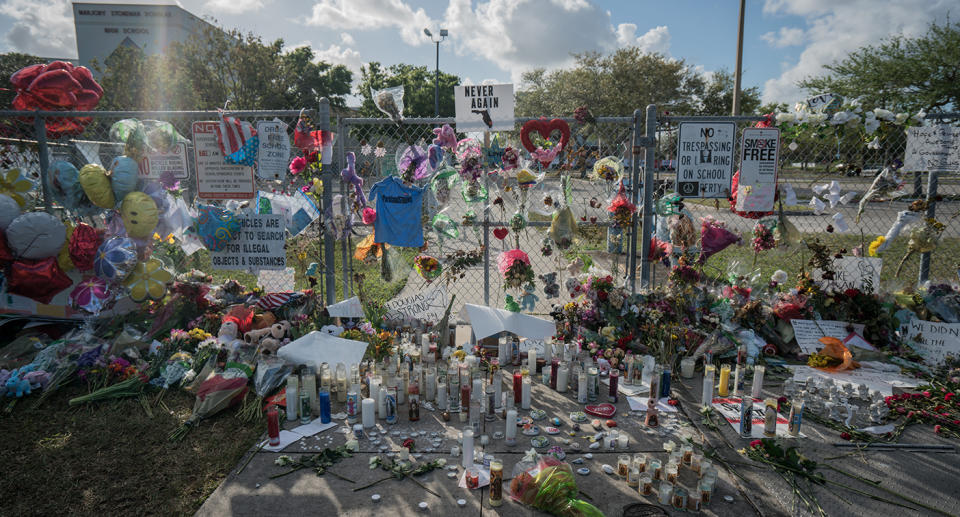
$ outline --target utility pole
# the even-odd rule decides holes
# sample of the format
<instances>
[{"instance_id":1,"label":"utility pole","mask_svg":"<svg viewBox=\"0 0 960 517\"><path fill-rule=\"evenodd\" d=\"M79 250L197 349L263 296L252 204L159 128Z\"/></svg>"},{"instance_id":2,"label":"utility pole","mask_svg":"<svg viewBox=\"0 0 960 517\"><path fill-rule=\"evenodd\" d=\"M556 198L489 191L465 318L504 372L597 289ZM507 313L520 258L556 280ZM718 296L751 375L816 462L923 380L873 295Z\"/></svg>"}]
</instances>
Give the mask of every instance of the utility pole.
<instances>
[{"instance_id":1,"label":"utility pole","mask_svg":"<svg viewBox=\"0 0 960 517\"><path fill-rule=\"evenodd\" d=\"M740 115L741 81L742 69L743 41L745 9L745 0L740 0L736 60L736 64L734 80L734 87L732 105L732 115L736 116Z\"/></svg>"}]
</instances>

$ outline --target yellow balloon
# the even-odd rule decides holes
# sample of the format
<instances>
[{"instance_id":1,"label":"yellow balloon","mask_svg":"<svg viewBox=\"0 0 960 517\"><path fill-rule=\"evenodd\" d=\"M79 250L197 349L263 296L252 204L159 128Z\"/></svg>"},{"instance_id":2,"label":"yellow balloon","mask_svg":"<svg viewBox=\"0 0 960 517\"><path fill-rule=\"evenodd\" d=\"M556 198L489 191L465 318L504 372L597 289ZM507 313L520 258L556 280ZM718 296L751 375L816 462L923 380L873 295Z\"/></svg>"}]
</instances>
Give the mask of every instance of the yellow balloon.
<instances>
[{"instance_id":1,"label":"yellow balloon","mask_svg":"<svg viewBox=\"0 0 960 517\"><path fill-rule=\"evenodd\" d=\"M167 285L175 279L171 272L163 268L163 263L158 259L150 259L136 265L133 271L124 282L129 291L131 299L139 303L148 299L157 301L162 300L167 290Z\"/></svg>"},{"instance_id":2,"label":"yellow balloon","mask_svg":"<svg viewBox=\"0 0 960 517\"><path fill-rule=\"evenodd\" d=\"M74 269L75 267L70 257L69 250L69 246L72 235L74 233L75 227L69 221L65 221L64 224L66 228L66 236L65 241L58 254L57 261L60 269L66 272Z\"/></svg>"},{"instance_id":3,"label":"yellow balloon","mask_svg":"<svg viewBox=\"0 0 960 517\"><path fill-rule=\"evenodd\" d=\"M99 207L109 209L114 207L115 203L115 199L111 184L106 171L102 166L91 164L83 166L79 173L79 180L82 187L87 196L93 204Z\"/></svg>"},{"instance_id":4,"label":"yellow balloon","mask_svg":"<svg viewBox=\"0 0 960 517\"><path fill-rule=\"evenodd\" d=\"M129 237L141 239L149 237L153 232L159 221L159 213L155 201L148 195L142 192L135 191L128 194L124 198L121 204L120 213Z\"/></svg>"}]
</instances>

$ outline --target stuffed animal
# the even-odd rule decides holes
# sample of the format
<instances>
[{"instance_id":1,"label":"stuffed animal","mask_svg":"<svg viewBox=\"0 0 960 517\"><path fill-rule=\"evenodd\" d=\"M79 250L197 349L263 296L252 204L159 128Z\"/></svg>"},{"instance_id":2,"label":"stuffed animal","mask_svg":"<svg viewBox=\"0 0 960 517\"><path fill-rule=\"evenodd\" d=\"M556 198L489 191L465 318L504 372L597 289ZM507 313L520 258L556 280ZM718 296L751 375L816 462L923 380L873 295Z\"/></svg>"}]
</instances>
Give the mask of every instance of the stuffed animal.
<instances>
[{"instance_id":1,"label":"stuffed animal","mask_svg":"<svg viewBox=\"0 0 960 517\"><path fill-rule=\"evenodd\" d=\"M534 283L529 283L523 286L523 295L521 298L521 307L523 311L531 312L534 310L536 303L540 298L534 294L535 288Z\"/></svg>"},{"instance_id":2,"label":"stuffed animal","mask_svg":"<svg viewBox=\"0 0 960 517\"><path fill-rule=\"evenodd\" d=\"M366 207L367 201L363 189L363 178L357 175L355 167L355 152L348 152L346 155L347 167L341 170L341 177L344 182L353 186L356 199L356 206L361 207Z\"/></svg>"},{"instance_id":3,"label":"stuffed animal","mask_svg":"<svg viewBox=\"0 0 960 517\"><path fill-rule=\"evenodd\" d=\"M30 382L25 376L37 367L33 364L29 364L11 371L4 385L7 397L15 397L19 398L25 395L29 395L32 390Z\"/></svg>"},{"instance_id":4,"label":"stuffed animal","mask_svg":"<svg viewBox=\"0 0 960 517\"><path fill-rule=\"evenodd\" d=\"M557 276L557 272L551 272L544 275L539 275L539 278L544 284L543 290L547 299L557 298L559 295L559 285L556 280Z\"/></svg>"},{"instance_id":5,"label":"stuffed animal","mask_svg":"<svg viewBox=\"0 0 960 517\"><path fill-rule=\"evenodd\" d=\"M270 354L275 354L280 347L280 342L272 337L266 337L261 340L259 345L260 349L260 353L265 355Z\"/></svg>"},{"instance_id":6,"label":"stuffed animal","mask_svg":"<svg viewBox=\"0 0 960 517\"><path fill-rule=\"evenodd\" d=\"M269 336L272 330L269 326L265 328L256 330L252 330L244 334L244 339L245 343L252 345L258 345L262 339Z\"/></svg>"},{"instance_id":7,"label":"stuffed animal","mask_svg":"<svg viewBox=\"0 0 960 517\"><path fill-rule=\"evenodd\" d=\"M573 290L581 284L578 279L574 277L570 277L565 280L565 286L566 290L570 293L571 298L575 298L577 293Z\"/></svg>"},{"instance_id":8,"label":"stuffed animal","mask_svg":"<svg viewBox=\"0 0 960 517\"><path fill-rule=\"evenodd\" d=\"M227 320L222 322L221 326L218 332L217 342L224 346L229 344L238 338L238 326L236 322L232 320Z\"/></svg>"},{"instance_id":9,"label":"stuffed animal","mask_svg":"<svg viewBox=\"0 0 960 517\"><path fill-rule=\"evenodd\" d=\"M513 296L508 294L505 298L505 310L512 312L520 312L520 305L514 300Z\"/></svg>"},{"instance_id":10,"label":"stuffed animal","mask_svg":"<svg viewBox=\"0 0 960 517\"><path fill-rule=\"evenodd\" d=\"M252 330L258 330L264 328L271 327L277 322L276 317L272 312L268 311L261 314L258 314L253 317Z\"/></svg>"},{"instance_id":11,"label":"stuffed animal","mask_svg":"<svg viewBox=\"0 0 960 517\"><path fill-rule=\"evenodd\" d=\"M290 328L289 322L285 320L271 325L271 335L274 339L279 340L283 339L286 335Z\"/></svg>"}]
</instances>

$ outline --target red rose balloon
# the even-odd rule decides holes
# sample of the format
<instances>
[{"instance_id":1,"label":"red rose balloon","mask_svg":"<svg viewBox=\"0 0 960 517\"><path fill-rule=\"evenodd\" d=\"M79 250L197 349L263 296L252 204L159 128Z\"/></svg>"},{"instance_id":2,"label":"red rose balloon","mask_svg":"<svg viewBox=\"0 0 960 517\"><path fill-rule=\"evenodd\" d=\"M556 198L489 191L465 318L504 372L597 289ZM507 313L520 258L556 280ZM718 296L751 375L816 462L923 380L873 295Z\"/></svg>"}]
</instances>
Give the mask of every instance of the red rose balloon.
<instances>
[{"instance_id":1,"label":"red rose balloon","mask_svg":"<svg viewBox=\"0 0 960 517\"><path fill-rule=\"evenodd\" d=\"M30 298L38 302L46 304L50 302L55 295L72 285L71 279L60 269L55 256L39 260L20 260L12 263L8 276L8 292Z\"/></svg>"},{"instance_id":2,"label":"red rose balloon","mask_svg":"<svg viewBox=\"0 0 960 517\"><path fill-rule=\"evenodd\" d=\"M69 243L69 252L71 260L79 271L84 271L92 269L97 250L101 243L101 235L96 229L85 223L80 223L74 230Z\"/></svg>"},{"instance_id":3,"label":"red rose balloon","mask_svg":"<svg viewBox=\"0 0 960 517\"><path fill-rule=\"evenodd\" d=\"M96 107L103 93L103 89L93 78L88 68L61 61L55 61L48 64L37 64L26 67L13 74L11 82L18 92L12 104L13 109L24 111L56 111L60 110L89 111ZM46 120L48 137L55 138L65 135L75 135L82 132L91 119L87 117L66 117Z\"/></svg>"}]
</instances>

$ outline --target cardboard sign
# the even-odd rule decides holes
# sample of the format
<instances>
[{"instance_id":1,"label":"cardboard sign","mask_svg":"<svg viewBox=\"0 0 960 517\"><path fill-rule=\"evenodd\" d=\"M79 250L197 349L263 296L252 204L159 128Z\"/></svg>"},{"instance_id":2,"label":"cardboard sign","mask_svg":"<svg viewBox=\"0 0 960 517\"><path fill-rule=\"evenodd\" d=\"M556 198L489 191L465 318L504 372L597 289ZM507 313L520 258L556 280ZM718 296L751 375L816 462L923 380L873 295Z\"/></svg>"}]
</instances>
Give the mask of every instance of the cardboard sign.
<instances>
[{"instance_id":1,"label":"cardboard sign","mask_svg":"<svg viewBox=\"0 0 960 517\"><path fill-rule=\"evenodd\" d=\"M924 357L925 362L936 365L943 363L947 356L960 357L960 323L944 323L913 319L909 324L906 336L914 341L914 347L918 353Z\"/></svg>"},{"instance_id":2,"label":"cardboard sign","mask_svg":"<svg viewBox=\"0 0 960 517\"><path fill-rule=\"evenodd\" d=\"M496 84L494 85L462 85L455 87L456 131L461 132L504 131L511 131L515 129L513 84Z\"/></svg>"},{"instance_id":3,"label":"cardboard sign","mask_svg":"<svg viewBox=\"0 0 960 517\"><path fill-rule=\"evenodd\" d=\"M286 268L286 253L285 249L286 231L280 214L250 214L241 216L241 229L237 238L227 244L222 251L211 252L211 265L216 269L239 270L259 270L266 269L281 270Z\"/></svg>"},{"instance_id":4,"label":"cardboard sign","mask_svg":"<svg viewBox=\"0 0 960 517\"><path fill-rule=\"evenodd\" d=\"M291 145L287 132L288 125L279 120L268 121L260 119L256 126L259 142L257 173L258 177L265 180L274 180L281 181L286 178L290 157Z\"/></svg>"},{"instance_id":5,"label":"cardboard sign","mask_svg":"<svg viewBox=\"0 0 960 517\"><path fill-rule=\"evenodd\" d=\"M882 263L882 257L861 257L845 256L833 261L835 275L832 280L822 280L822 270L816 269L811 273L814 280L823 287L831 287L837 290L842 291L849 289L856 289L869 293L876 292L879 286Z\"/></svg>"},{"instance_id":6,"label":"cardboard sign","mask_svg":"<svg viewBox=\"0 0 960 517\"><path fill-rule=\"evenodd\" d=\"M141 179L158 180L164 172L171 172L174 178L182 180L189 178L189 172L187 158L187 150L186 143L180 142L173 147L169 152L158 152L149 154L139 162L139 175Z\"/></svg>"},{"instance_id":7,"label":"cardboard sign","mask_svg":"<svg viewBox=\"0 0 960 517\"><path fill-rule=\"evenodd\" d=\"M792 319L791 324L793 328L798 345L804 354L811 354L823 348L823 344L818 340L822 337L832 337L842 341L849 336L850 332L847 327L852 326L854 332L863 336L864 328L864 324L851 324L846 322L830 320L810 320Z\"/></svg>"},{"instance_id":8,"label":"cardboard sign","mask_svg":"<svg viewBox=\"0 0 960 517\"><path fill-rule=\"evenodd\" d=\"M927 127L909 127L907 133L907 141L903 171L953 172L960 172L960 128L947 125L939 125Z\"/></svg>"},{"instance_id":9,"label":"cardboard sign","mask_svg":"<svg viewBox=\"0 0 960 517\"><path fill-rule=\"evenodd\" d=\"M412 322L418 320L424 322L438 322L442 319L449 301L448 295L443 284L436 283L412 295L395 298L385 303L388 312L386 316L387 320L395 321Z\"/></svg>"},{"instance_id":10,"label":"cardboard sign","mask_svg":"<svg viewBox=\"0 0 960 517\"><path fill-rule=\"evenodd\" d=\"M745 128L742 133L740 174L738 184L736 209L740 211L752 211L767 212L773 209L776 187L779 152L779 140L780 130L776 128Z\"/></svg>"},{"instance_id":11,"label":"cardboard sign","mask_svg":"<svg viewBox=\"0 0 960 517\"><path fill-rule=\"evenodd\" d=\"M712 401L712 406L733 428L736 433L739 433L740 423L740 412L741 398L730 398L714 398ZM764 438L765 408L764 403L762 399L753 399L753 405L751 411L751 436L754 438ZM789 434L788 427L788 419L778 412L776 420L776 435L779 437L793 437Z\"/></svg>"},{"instance_id":12,"label":"cardboard sign","mask_svg":"<svg viewBox=\"0 0 960 517\"><path fill-rule=\"evenodd\" d=\"M677 193L684 197L693 198L724 198L729 195L733 169L736 126L734 122L690 123L680 123L677 153L677 174L676 179Z\"/></svg>"},{"instance_id":13,"label":"cardboard sign","mask_svg":"<svg viewBox=\"0 0 960 517\"><path fill-rule=\"evenodd\" d=\"M826 113L831 115L839 110L843 102L843 97L832 93L826 93L805 99L805 103L812 112Z\"/></svg>"},{"instance_id":14,"label":"cardboard sign","mask_svg":"<svg viewBox=\"0 0 960 517\"><path fill-rule=\"evenodd\" d=\"M255 193L254 176L254 167L229 164L225 162L217 140L215 130L218 122L208 121L197 121L192 124L195 160L197 168L198 197L202 199L252 199Z\"/></svg>"}]
</instances>

